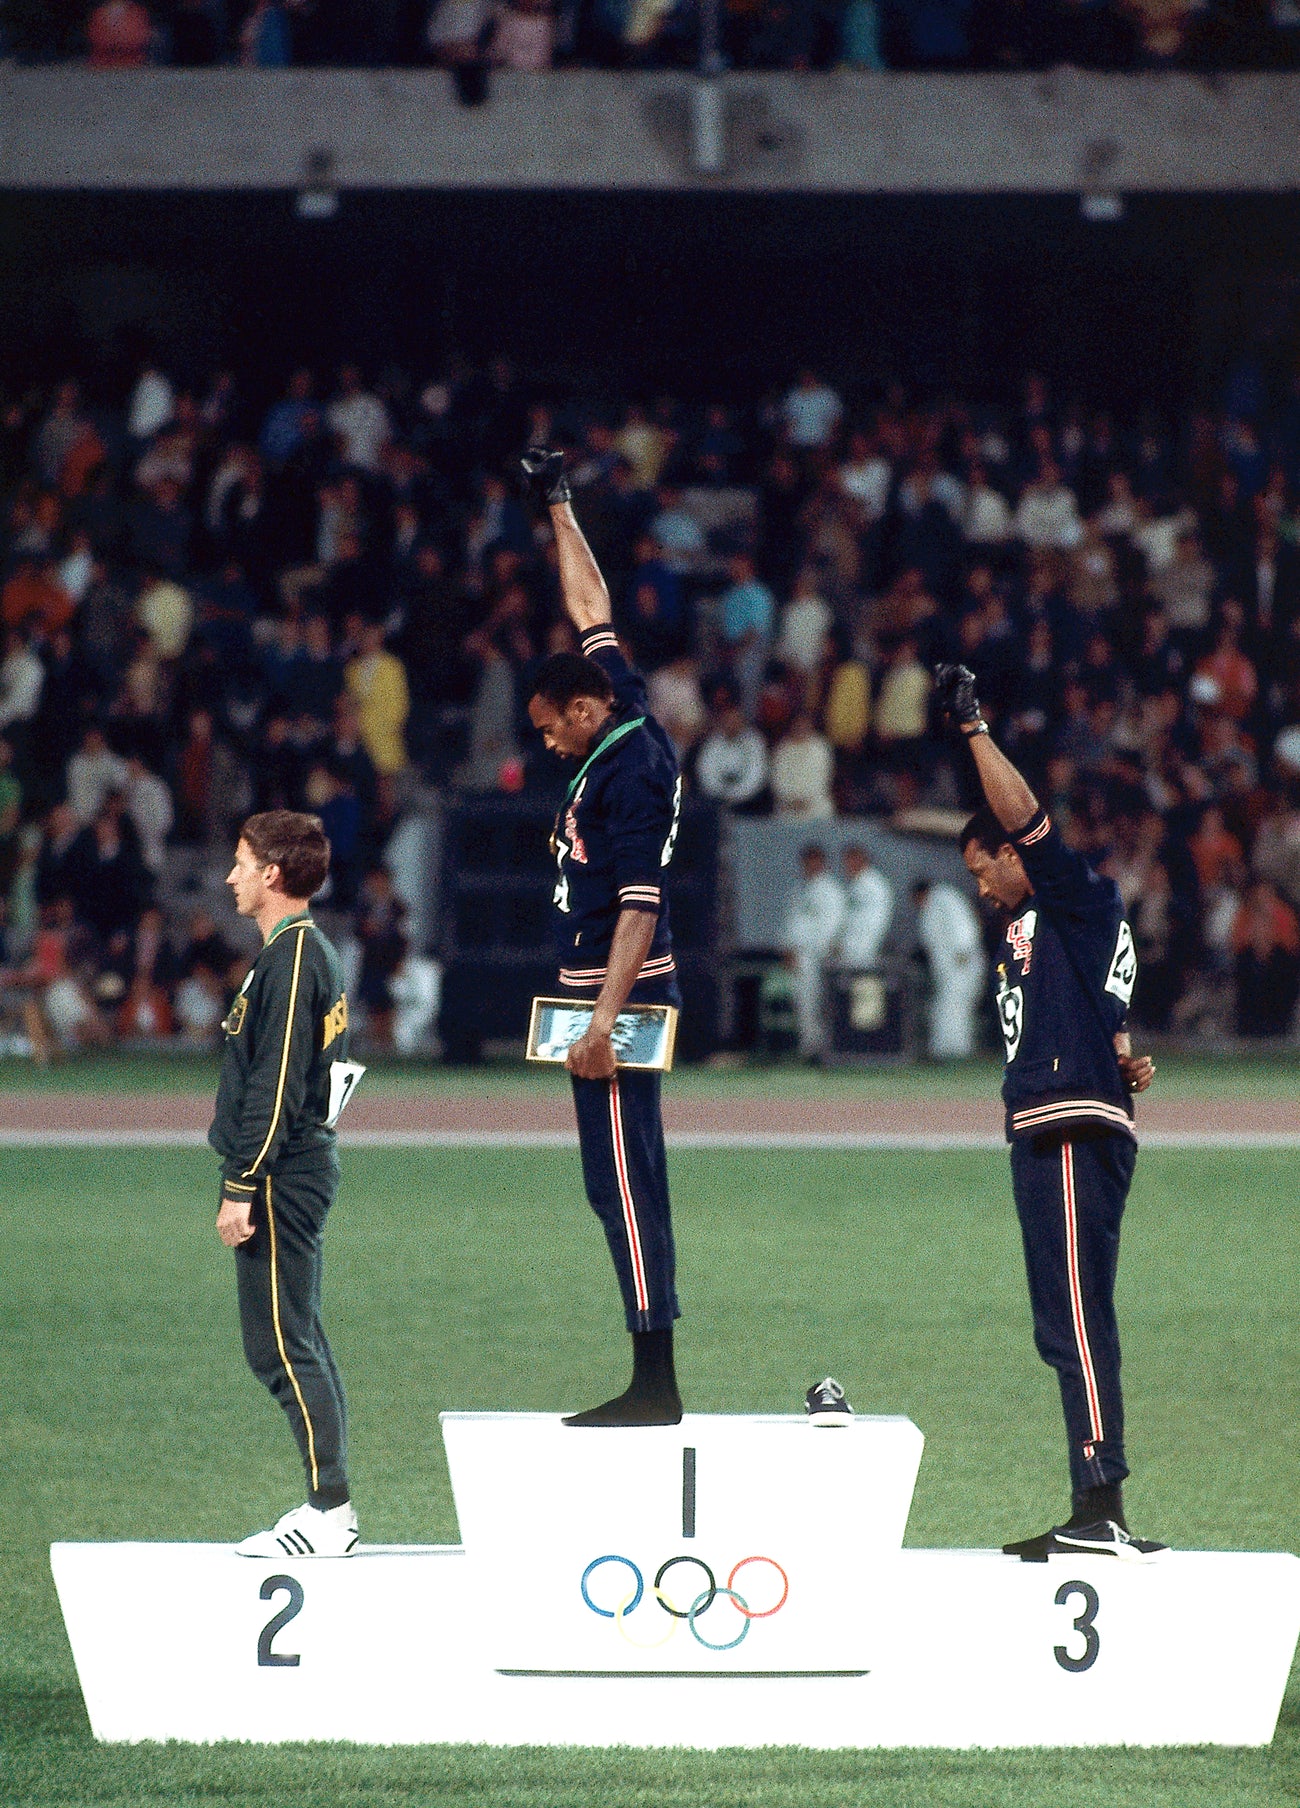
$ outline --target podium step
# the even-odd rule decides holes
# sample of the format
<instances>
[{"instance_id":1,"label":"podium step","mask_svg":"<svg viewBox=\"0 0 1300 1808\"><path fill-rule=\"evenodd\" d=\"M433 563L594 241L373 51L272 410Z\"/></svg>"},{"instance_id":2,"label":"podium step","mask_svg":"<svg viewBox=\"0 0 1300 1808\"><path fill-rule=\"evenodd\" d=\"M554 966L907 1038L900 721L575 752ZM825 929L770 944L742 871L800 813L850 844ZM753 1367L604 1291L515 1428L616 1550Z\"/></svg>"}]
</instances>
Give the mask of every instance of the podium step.
<instances>
[{"instance_id":1,"label":"podium step","mask_svg":"<svg viewBox=\"0 0 1300 1808\"><path fill-rule=\"evenodd\" d=\"M688 1415L675 1428L570 1430L555 1415L450 1413L441 1418L464 1546L364 1547L348 1559L261 1561L205 1544L54 1544L51 1563L92 1726L100 1740L340 1740L379 1744L466 1743L710 1748L779 1745L829 1748L1265 1744L1272 1738L1300 1628L1300 1558L1288 1554L1168 1553L1148 1566L1074 1555L1026 1565L995 1552L901 1549L924 1438L908 1418L863 1416L829 1429L792 1416Z\"/></svg>"},{"instance_id":2,"label":"podium step","mask_svg":"<svg viewBox=\"0 0 1300 1808\"><path fill-rule=\"evenodd\" d=\"M493 1630L473 1565L462 1547L367 1547L351 1559L264 1563L236 1557L231 1546L188 1544L54 1544L52 1568L93 1730L98 1740L299 1741L721 1747L781 1745L828 1748L1267 1744L1273 1734L1300 1626L1300 1560L1290 1554L1172 1553L1152 1566L1127 1566L1103 1557L1026 1566L993 1552L902 1550L883 1559L870 1609L877 1650L867 1674L808 1676L746 1672L502 1675L488 1654Z\"/></svg>"}]
</instances>

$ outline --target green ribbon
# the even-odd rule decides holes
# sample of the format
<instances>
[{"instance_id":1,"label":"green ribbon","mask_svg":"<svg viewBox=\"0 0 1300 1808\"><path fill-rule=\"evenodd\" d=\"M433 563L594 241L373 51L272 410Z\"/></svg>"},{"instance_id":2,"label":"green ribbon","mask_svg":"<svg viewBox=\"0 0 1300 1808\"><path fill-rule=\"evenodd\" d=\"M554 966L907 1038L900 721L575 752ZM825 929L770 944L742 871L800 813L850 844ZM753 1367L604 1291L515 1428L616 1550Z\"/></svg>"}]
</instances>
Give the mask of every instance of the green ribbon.
<instances>
[{"instance_id":1,"label":"green ribbon","mask_svg":"<svg viewBox=\"0 0 1300 1808\"><path fill-rule=\"evenodd\" d=\"M619 741L644 724L647 718L640 716L622 724L609 733L589 755L569 785L562 808L568 805L594 761L615 745Z\"/></svg>"}]
</instances>

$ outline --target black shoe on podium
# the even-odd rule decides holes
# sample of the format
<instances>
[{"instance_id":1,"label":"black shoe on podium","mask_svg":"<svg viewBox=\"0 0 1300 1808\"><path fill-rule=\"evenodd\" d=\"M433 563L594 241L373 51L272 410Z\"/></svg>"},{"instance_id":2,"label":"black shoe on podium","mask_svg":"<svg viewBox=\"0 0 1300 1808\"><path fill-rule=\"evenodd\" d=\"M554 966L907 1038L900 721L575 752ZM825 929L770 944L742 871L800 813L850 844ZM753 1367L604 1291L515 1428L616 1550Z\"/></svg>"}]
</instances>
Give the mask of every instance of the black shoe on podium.
<instances>
[{"instance_id":1,"label":"black shoe on podium","mask_svg":"<svg viewBox=\"0 0 1300 1808\"><path fill-rule=\"evenodd\" d=\"M1037 1536L1002 1546L1003 1554L1016 1557L1021 1561L1046 1563L1051 1554L1072 1555L1092 1554L1109 1555L1126 1562L1151 1562L1169 1549L1160 1542L1134 1537L1114 1520L1103 1520L1087 1525L1078 1526L1071 1523L1053 1528Z\"/></svg>"}]
</instances>

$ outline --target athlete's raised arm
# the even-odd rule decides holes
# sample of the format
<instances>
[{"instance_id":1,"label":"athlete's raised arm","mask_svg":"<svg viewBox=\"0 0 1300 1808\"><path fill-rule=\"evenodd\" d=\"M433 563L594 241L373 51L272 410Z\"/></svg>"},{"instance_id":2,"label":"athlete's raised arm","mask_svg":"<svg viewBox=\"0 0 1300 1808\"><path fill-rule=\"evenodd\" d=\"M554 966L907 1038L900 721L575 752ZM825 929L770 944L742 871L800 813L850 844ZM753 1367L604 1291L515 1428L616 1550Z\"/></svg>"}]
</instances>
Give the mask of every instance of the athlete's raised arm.
<instances>
[{"instance_id":1,"label":"athlete's raised arm","mask_svg":"<svg viewBox=\"0 0 1300 1808\"><path fill-rule=\"evenodd\" d=\"M570 487L563 469L563 452L533 446L522 457L520 462L533 497L547 505L556 540L562 595L566 611L579 633L612 622L612 612L609 591L593 554L578 523L572 507Z\"/></svg>"},{"instance_id":2,"label":"athlete's raised arm","mask_svg":"<svg viewBox=\"0 0 1300 1808\"><path fill-rule=\"evenodd\" d=\"M941 664L934 669L936 699L970 742L970 748L987 804L1003 828L1012 833L1025 828L1038 812L1039 802L1022 775L995 743L980 711L974 674L965 665Z\"/></svg>"}]
</instances>

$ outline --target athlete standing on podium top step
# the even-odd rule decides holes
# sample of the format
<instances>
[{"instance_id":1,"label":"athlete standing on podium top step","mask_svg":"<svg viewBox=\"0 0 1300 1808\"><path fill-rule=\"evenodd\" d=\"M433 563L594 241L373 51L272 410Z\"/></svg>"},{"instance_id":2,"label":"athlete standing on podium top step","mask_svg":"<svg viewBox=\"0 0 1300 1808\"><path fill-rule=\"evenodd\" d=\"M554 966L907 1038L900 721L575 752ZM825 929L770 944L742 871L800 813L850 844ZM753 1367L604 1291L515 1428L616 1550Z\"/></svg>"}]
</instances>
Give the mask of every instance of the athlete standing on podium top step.
<instances>
[{"instance_id":1,"label":"athlete standing on podium top step","mask_svg":"<svg viewBox=\"0 0 1300 1808\"><path fill-rule=\"evenodd\" d=\"M1015 1204L1021 1226L1037 1349L1058 1376L1067 1428L1072 1494L1071 1518L1041 1535L1003 1546L1006 1554L1041 1562L1054 1552L1097 1552L1129 1559L1150 1559L1166 1547L1128 1535L1121 1486L1127 1475L1114 1292L1121 1220L1136 1163L1131 1094L1147 1090L1155 1073L1150 1058L1132 1056L1126 1021L1138 963L1118 888L1069 847L1017 769L996 746L980 711L974 674L964 666L942 665L935 672L936 697L968 742L986 801L962 830L962 854L984 901L998 907L1004 926L997 963L997 1007L1007 1053L1003 1089Z\"/></svg>"},{"instance_id":2,"label":"athlete standing on podium top step","mask_svg":"<svg viewBox=\"0 0 1300 1808\"><path fill-rule=\"evenodd\" d=\"M675 1285L675 1260L657 1071L617 1070L611 1035L619 1012L627 1002L680 1005L663 878L675 850L682 781L670 739L649 711L645 682L624 658L613 630L609 591L574 515L560 451L532 447L520 460L533 499L547 507L556 540L564 607L580 636L581 655L559 653L544 661L536 676L528 713L548 748L578 765L556 820L552 841L558 869L553 903L560 962L559 986L576 1000L594 1001L592 1025L568 1053L587 1196L604 1228L621 1289L633 1348L633 1380L623 1395L565 1420L572 1427L676 1424L683 1416L673 1361L673 1324L679 1314Z\"/></svg>"}]
</instances>

